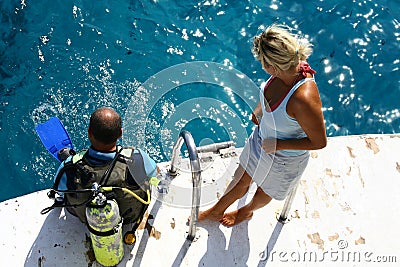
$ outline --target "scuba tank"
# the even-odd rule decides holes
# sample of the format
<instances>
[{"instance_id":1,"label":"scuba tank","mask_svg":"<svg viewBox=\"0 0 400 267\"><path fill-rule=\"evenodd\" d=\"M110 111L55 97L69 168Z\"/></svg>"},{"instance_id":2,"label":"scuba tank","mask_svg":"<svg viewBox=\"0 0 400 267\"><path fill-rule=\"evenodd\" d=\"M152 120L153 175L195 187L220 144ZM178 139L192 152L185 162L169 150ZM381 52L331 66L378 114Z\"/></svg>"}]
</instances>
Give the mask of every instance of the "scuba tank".
<instances>
[{"instance_id":1,"label":"scuba tank","mask_svg":"<svg viewBox=\"0 0 400 267\"><path fill-rule=\"evenodd\" d=\"M87 205L86 210L87 225L90 232L90 236L96 260L104 266L115 266L121 261L124 255L124 250L122 242L122 221L117 203L114 199L108 200L101 191L96 196L91 203ZM98 188L97 183L92 186Z\"/></svg>"}]
</instances>

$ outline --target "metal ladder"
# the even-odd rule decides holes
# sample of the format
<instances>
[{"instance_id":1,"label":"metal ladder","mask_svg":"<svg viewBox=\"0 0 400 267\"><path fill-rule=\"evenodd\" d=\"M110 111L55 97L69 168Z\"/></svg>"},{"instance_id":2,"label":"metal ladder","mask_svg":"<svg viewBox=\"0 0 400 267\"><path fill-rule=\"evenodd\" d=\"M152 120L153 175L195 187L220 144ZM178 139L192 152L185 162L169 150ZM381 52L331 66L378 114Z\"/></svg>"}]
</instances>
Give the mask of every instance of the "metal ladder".
<instances>
[{"instance_id":1,"label":"metal ladder","mask_svg":"<svg viewBox=\"0 0 400 267\"><path fill-rule=\"evenodd\" d=\"M234 141L229 141L198 147L196 147L194 140L190 132L182 130L173 148L171 163L171 167L169 171L169 175L174 178L177 174L177 161L179 157L182 146L185 142L189 155L193 187L191 213L189 228L187 239L191 241L195 239L198 216L200 204L201 192L201 168L198 153L213 152L226 148L228 148L234 145ZM292 190L287 197L280 215L278 221L282 223L288 223L288 215L297 190L298 183Z\"/></svg>"},{"instance_id":2,"label":"metal ladder","mask_svg":"<svg viewBox=\"0 0 400 267\"><path fill-rule=\"evenodd\" d=\"M177 168L176 164L179 157L181 148L184 142L186 146L189 154L192 177L193 188L192 199L192 204L190 221L188 234L187 239L193 241L195 237L196 233L196 226L198 218L199 209L200 205L201 189L201 171L200 160L197 153L213 152L218 151L222 149L227 148L234 145L234 141L230 141L207 145L199 147L196 147L194 140L190 132L183 130L180 134L173 148L172 155L171 163L171 167L169 171L169 175L173 177L177 176Z\"/></svg>"}]
</instances>

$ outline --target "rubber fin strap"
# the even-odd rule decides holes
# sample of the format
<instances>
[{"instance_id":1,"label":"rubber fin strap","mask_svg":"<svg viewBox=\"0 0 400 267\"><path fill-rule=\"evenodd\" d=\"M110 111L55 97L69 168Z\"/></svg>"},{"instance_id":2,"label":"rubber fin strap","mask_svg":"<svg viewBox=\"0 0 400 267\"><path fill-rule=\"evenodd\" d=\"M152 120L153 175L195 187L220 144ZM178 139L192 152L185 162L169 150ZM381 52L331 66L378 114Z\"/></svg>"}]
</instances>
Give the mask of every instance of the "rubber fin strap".
<instances>
[{"instance_id":1,"label":"rubber fin strap","mask_svg":"<svg viewBox=\"0 0 400 267\"><path fill-rule=\"evenodd\" d=\"M73 149L73 145L68 133L61 122L57 117L52 117L47 121L36 126L35 129L41 141L50 154L54 156L59 162L60 160L57 155L58 151L64 148L68 148Z\"/></svg>"}]
</instances>

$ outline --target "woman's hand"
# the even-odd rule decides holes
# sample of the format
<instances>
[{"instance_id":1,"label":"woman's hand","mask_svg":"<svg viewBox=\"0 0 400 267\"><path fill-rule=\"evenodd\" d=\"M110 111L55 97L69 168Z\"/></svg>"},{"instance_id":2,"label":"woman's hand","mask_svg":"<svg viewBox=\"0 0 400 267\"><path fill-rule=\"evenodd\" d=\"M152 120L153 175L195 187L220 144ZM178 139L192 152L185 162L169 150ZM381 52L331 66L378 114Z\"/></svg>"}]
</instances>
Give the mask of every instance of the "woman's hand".
<instances>
[{"instance_id":1,"label":"woman's hand","mask_svg":"<svg viewBox=\"0 0 400 267\"><path fill-rule=\"evenodd\" d=\"M254 110L251 115L251 120L254 124L259 125L260 121L261 121L262 115L263 114L262 111L261 103L259 102Z\"/></svg>"},{"instance_id":2,"label":"woman's hand","mask_svg":"<svg viewBox=\"0 0 400 267\"><path fill-rule=\"evenodd\" d=\"M262 142L262 146L263 150L267 153L275 153L273 152L277 151L277 139L271 138L267 139L264 139Z\"/></svg>"},{"instance_id":3,"label":"woman's hand","mask_svg":"<svg viewBox=\"0 0 400 267\"><path fill-rule=\"evenodd\" d=\"M252 113L251 118L251 120L255 125L259 125L262 116L257 116L253 113Z\"/></svg>"}]
</instances>

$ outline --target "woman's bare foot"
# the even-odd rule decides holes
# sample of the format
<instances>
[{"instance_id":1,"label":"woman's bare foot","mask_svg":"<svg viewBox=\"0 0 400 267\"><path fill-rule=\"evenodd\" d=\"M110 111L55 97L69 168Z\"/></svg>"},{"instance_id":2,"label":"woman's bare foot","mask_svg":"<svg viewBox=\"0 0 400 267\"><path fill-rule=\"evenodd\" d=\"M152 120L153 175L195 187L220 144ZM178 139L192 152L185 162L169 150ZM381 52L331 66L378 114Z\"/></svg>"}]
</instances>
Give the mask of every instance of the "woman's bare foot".
<instances>
[{"instance_id":1,"label":"woman's bare foot","mask_svg":"<svg viewBox=\"0 0 400 267\"><path fill-rule=\"evenodd\" d=\"M198 215L198 222L206 220L216 221L220 221L222 219L223 213L224 212L219 213L214 210L214 207L213 207L209 209L204 211L200 211Z\"/></svg>"},{"instance_id":2,"label":"woman's bare foot","mask_svg":"<svg viewBox=\"0 0 400 267\"><path fill-rule=\"evenodd\" d=\"M253 212L250 212L250 213L242 209L241 209L226 213L225 213L220 221L220 223L224 225L225 226L230 227L238 224L246 220L248 220L252 218L253 214Z\"/></svg>"}]
</instances>

